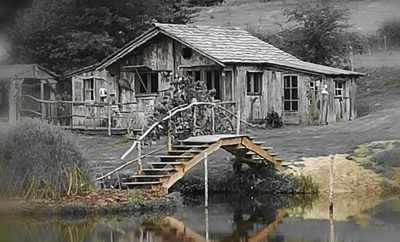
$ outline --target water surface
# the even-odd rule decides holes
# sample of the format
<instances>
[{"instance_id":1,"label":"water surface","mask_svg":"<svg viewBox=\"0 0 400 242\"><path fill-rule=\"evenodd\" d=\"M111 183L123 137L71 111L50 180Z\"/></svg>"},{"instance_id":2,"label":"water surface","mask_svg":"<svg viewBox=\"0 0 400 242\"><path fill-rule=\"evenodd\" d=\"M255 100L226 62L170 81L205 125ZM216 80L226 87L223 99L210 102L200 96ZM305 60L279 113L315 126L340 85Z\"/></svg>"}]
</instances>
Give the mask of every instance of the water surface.
<instances>
[{"instance_id":1,"label":"water surface","mask_svg":"<svg viewBox=\"0 0 400 242\"><path fill-rule=\"evenodd\" d=\"M219 196L211 198L209 209L204 208L201 203L192 203L184 206L174 213L168 215L126 216L117 216L77 219L52 219L48 220L23 218L15 219L0 218L0 242L32 242L36 241L51 242L129 242L141 241L146 242L231 241L310 242L334 241L339 242L398 242L400 237L400 198L381 200L372 198L342 197L337 199L335 214L333 218L329 216L327 208L327 201L320 199L313 202L309 198L302 200L285 197L261 197L254 199L235 197L224 197Z\"/></svg>"}]
</instances>

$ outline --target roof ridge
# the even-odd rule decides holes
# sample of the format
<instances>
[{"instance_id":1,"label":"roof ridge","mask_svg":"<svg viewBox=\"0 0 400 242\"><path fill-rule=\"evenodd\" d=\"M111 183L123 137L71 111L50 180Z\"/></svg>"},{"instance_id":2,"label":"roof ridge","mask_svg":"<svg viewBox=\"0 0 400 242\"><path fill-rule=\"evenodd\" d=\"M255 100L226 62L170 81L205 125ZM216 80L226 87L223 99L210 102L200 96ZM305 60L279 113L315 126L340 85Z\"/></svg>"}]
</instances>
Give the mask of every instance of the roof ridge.
<instances>
[{"instance_id":1,"label":"roof ridge","mask_svg":"<svg viewBox=\"0 0 400 242\"><path fill-rule=\"evenodd\" d=\"M230 26L212 25L200 25L192 23L184 24L166 23L160 23L158 22L153 24L157 27L168 26L173 26L190 27L196 27L213 28L229 29L236 30L241 30L247 32L249 32L248 31L238 26Z\"/></svg>"}]
</instances>

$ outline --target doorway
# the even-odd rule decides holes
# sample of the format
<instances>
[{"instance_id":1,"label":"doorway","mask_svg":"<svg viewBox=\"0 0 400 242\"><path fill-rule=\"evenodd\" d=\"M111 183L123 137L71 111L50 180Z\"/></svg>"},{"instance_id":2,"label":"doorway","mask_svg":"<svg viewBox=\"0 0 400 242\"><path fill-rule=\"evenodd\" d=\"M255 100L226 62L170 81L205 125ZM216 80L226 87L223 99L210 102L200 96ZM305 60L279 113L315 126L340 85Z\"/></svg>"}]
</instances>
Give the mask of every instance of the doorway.
<instances>
[{"instance_id":1,"label":"doorway","mask_svg":"<svg viewBox=\"0 0 400 242\"><path fill-rule=\"evenodd\" d=\"M1 82L3 83L0 83L0 118L7 118L8 116L9 108L8 91L7 86L5 82Z\"/></svg>"}]
</instances>

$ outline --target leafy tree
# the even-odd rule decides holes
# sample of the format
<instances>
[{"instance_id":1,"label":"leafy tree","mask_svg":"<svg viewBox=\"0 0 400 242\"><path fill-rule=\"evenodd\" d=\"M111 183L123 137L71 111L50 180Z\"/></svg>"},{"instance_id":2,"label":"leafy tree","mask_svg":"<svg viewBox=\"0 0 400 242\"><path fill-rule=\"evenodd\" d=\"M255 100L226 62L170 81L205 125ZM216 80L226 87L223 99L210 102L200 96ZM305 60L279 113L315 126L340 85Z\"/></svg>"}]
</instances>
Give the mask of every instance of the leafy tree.
<instances>
[{"instance_id":1,"label":"leafy tree","mask_svg":"<svg viewBox=\"0 0 400 242\"><path fill-rule=\"evenodd\" d=\"M282 28L281 32L274 34L255 33L268 42L306 61L327 65L342 66L346 66L349 47L349 42L357 38L351 33L347 32L349 26L348 22L349 14L349 9L339 1L319 0L315 1L301 1L289 8L284 10L284 15L288 18L287 26Z\"/></svg>"},{"instance_id":2,"label":"leafy tree","mask_svg":"<svg viewBox=\"0 0 400 242\"><path fill-rule=\"evenodd\" d=\"M163 0L39 0L33 0L32 6L19 13L13 26L8 32L13 46L12 56L13 62L26 63L39 63L55 71L62 72L95 63L102 59L136 37L151 26L154 21L165 22L184 23L188 21L190 12L185 1Z\"/></svg>"}]
</instances>

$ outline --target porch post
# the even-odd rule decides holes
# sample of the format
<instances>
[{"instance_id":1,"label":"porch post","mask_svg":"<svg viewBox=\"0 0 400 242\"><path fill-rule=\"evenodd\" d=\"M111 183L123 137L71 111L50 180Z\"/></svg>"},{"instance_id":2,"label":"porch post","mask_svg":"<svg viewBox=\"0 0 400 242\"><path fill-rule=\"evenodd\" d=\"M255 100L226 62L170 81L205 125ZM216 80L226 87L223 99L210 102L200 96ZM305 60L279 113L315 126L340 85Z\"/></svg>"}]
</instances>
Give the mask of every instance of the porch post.
<instances>
[{"instance_id":1,"label":"porch post","mask_svg":"<svg viewBox=\"0 0 400 242\"><path fill-rule=\"evenodd\" d=\"M19 117L19 111L18 105L20 101L21 89L23 80L17 79L18 78L14 78L10 80L9 97L9 123L12 124L16 123Z\"/></svg>"},{"instance_id":2,"label":"porch post","mask_svg":"<svg viewBox=\"0 0 400 242\"><path fill-rule=\"evenodd\" d=\"M44 120L46 117L46 107L44 102L43 102L41 104L40 102L41 108L41 118ZM43 81L41 79L40 84L40 98L42 101L44 100L44 91L45 93L44 89L45 89Z\"/></svg>"}]
</instances>

